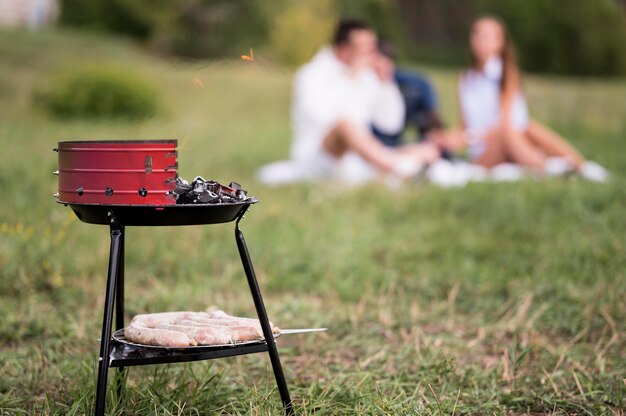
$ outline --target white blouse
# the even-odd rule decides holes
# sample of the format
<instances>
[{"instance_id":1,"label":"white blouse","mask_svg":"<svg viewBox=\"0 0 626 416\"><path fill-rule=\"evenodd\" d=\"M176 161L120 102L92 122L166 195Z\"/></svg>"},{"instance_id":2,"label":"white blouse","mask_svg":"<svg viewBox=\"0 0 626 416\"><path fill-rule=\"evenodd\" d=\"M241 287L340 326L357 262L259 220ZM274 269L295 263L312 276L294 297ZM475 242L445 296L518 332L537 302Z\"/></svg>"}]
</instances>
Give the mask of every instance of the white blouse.
<instances>
[{"instance_id":1,"label":"white blouse","mask_svg":"<svg viewBox=\"0 0 626 416\"><path fill-rule=\"evenodd\" d=\"M479 138L499 123L502 117L501 113L500 82L503 72L503 64L501 58L495 57L488 60L482 71L468 70L461 78L459 85L460 108L465 127L472 136ZM523 94L519 93L514 98L511 109L510 119L511 125L515 130L526 131L529 119L526 102Z\"/></svg>"}]
</instances>

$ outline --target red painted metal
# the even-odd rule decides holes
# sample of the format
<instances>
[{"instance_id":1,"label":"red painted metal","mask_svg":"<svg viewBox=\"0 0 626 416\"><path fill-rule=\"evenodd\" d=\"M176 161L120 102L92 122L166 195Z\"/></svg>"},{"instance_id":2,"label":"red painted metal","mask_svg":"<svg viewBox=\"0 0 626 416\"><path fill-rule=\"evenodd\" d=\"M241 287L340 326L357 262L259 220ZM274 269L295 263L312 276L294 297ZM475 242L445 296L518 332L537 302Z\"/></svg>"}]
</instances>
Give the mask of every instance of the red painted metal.
<instances>
[{"instance_id":1,"label":"red painted metal","mask_svg":"<svg viewBox=\"0 0 626 416\"><path fill-rule=\"evenodd\" d=\"M166 194L175 188L174 180L177 176L177 140L151 140L149 141L72 141L58 142L59 183L58 196L59 202L85 204L169 205L177 204L174 198Z\"/></svg>"}]
</instances>

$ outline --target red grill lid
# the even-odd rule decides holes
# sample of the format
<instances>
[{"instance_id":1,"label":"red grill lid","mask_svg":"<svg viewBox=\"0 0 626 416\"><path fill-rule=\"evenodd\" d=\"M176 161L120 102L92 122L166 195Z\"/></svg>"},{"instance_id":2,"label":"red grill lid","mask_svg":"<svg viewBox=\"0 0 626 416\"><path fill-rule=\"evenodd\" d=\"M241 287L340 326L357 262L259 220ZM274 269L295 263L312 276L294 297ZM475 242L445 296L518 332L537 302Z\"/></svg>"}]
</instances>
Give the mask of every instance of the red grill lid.
<instances>
[{"instance_id":1,"label":"red grill lid","mask_svg":"<svg viewBox=\"0 0 626 416\"><path fill-rule=\"evenodd\" d=\"M141 141L132 140L128 141L70 141L58 142L58 173L59 177L58 200L64 203L150 205L176 205L176 200L167 193L175 188L174 182L177 176L177 140L153 140Z\"/></svg>"}]
</instances>

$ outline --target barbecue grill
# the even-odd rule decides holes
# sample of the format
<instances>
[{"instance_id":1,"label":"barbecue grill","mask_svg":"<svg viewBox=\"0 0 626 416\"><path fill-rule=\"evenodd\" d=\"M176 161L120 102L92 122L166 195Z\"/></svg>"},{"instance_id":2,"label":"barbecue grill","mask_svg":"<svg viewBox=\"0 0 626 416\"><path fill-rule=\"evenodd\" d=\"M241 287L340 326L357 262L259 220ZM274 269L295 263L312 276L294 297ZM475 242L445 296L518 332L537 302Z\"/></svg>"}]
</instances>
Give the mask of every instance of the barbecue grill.
<instances>
[{"instance_id":1,"label":"barbecue grill","mask_svg":"<svg viewBox=\"0 0 626 416\"><path fill-rule=\"evenodd\" d=\"M59 190L56 202L70 207L79 219L85 223L109 226L111 240L100 346L95 415L104 415L107 389L108 369L116 367L121 372L126 367L213 359L262 352L268 352L284 409L287 415L293 415L292 404L274 338L244 236L239 225L250 205L259 201L251 196L239 201L180 205L171 195L177 175L176 140L154 140L150 141L92 141L60 142L57 150L59 154ZM264 337L262 340L240 344L189 348L157 348L130 344L123 338L124 318L124 272L125 226L175 226L225 223L235 221L235 238L241 260ZM116 331L112 334L113 317L114 313Z\"/></svg>"}]
</instances>

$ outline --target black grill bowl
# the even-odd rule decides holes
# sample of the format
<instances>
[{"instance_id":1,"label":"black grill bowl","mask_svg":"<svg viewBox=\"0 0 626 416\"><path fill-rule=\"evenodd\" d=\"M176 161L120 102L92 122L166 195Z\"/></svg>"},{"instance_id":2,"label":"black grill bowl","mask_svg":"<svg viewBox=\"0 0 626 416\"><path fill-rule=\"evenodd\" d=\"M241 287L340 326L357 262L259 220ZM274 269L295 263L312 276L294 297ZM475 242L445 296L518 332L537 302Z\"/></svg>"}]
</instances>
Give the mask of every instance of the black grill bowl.
<instances>
[{"instance_id":1,"label":"black grill bowl","mask_svg":"<svg viewBox=\"0 0 626 416\"><path fill-rule=\"evenodd\" d=\"M110 225L113 217L118 224L128 226L175 226L226 223L233 221L252 204L258 202L258 199L250 198L244 202L228 203L200 204L176 205L121 205L99 204L77 204L58 202L70 207L81 221L90 224Z\"/></svg>"}]
</instances>

